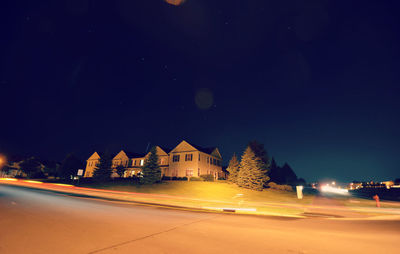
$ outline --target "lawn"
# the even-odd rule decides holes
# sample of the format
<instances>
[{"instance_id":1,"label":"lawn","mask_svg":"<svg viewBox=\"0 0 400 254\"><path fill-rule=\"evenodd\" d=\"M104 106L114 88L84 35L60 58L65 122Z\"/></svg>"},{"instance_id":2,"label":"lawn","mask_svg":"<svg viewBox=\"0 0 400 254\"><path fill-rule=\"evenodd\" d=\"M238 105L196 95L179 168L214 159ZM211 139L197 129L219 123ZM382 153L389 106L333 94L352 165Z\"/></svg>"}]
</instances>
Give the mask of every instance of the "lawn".
<instances>
[{"instance_id":1,"label":"lawn","mask_svg":"<svg viewBox=\"0 0 400 254\"><path fill-rule=\"evenodd\" d=\"M296 192L281 191L269 189L265 189L264 191L255 191L237 187L235 184L231 184L224 181L212 182L194 181L190 182L186 181L165 181L161 183L150 185L139 185L128 182L122 182L99 184L85 184L84 187L98 188L112 190L124 191L142 193L163 194L190 198L212 200L220 200L231 201L239 198L246 201L261 202L285 202L301 204L309 203L312 196L306 194L303 200L297 199Z\"/></svg>"},{"instance_id":2,"label":"lawn","mask_svg":"<svg viewBox=\"0 0 400 254\"><path fill-rule=\"evenodd\" d=\"M314 195L305 195L302 200L297 199L296 192L282 191L267 189L260 191L256 191L240 188L233 184L228 183L224 181L212 182L194 181L190 182L184 181L166 181L162 183L150 185L138 185L130 182L122 181L121 182L98 184L93 183L83 185L83 187L96 188L111 190L153 194L168 195L176 198L168 199L167 204L194 207L224 207L247 208L256 208L257 212L267 214L298 215L303 213L304 209L290 205L310 204ZM163 202L155 197L146 197L146 201L157 203Z\"/></svg>"}]
</instances>

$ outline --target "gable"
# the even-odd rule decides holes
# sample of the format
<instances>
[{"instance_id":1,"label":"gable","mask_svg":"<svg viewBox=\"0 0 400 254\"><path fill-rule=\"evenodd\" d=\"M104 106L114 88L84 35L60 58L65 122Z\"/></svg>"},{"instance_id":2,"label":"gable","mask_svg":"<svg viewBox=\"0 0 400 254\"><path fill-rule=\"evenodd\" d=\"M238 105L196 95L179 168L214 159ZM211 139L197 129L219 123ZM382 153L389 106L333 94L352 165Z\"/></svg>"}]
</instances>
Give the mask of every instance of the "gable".
<instances>
[{"instance_id":1,"label":"gable","mask_svg":"<svg viewBox=\"0 0 400 254\"><path fill-rule=\"evenodd\" d=\"M170 153L176 153L181 152L192 151L197 150L195 151L199 150L197 149L184 140L174 148Z\"/></svg>"},{"instance_id":2,"label":"gable","mask_svg":"<svg viewBox=\"0 0 400 254\"><path fill-rule=\"evenodd\" d=\"M127 160L129 159L125 152L122 150L112 159L115 160L119 160L117 159L122 160Z\"/></svg>"},{"instance_id":3,"label":"gable","mask_svg":"<svg viewBox=\"0 0 400 254\"><path fill-rule=\"evenodd\" d=\"M161 147L157 146L156 147L157 155L160 156L167 156L168 155L166 151L164 151Z\"/></svg>"},{"instance_id":4,"label":"gable","mask_svg":"<svg viewBox=\"0 0 400 254\"><path fill-rule=\"evenodd\" d=\"M94 152L89 158L88 160L99 160L100 158L99 154L96 152Z\"/></svg>"},{"instance_id":5,"label":"gable","mask_svg":"<svg viewBox=\"0 0 400 254\"><path fill-rule=\"evenodd\" d=\"M216 148L212 151L211 155L212 155L220 159L222 159L222 157L220 153L218 148Z\"/></svg>"}]
</instances>

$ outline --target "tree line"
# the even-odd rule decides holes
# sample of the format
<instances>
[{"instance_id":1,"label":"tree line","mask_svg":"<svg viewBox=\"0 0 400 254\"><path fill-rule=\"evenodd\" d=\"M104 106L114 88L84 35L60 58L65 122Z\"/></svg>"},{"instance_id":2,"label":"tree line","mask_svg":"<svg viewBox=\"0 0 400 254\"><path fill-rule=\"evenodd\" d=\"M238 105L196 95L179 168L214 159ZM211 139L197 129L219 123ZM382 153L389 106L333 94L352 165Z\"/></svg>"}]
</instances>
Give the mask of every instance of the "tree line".
<instances>
[{"instance_id":1,"label":"tree line","mask_svg":"<svg viewBox=\"0 0 400 254\"><path fill-rule=\"evenodd\" d=\"M278 166L274 158L269 158L264 146L256 141L252 141L248 145L243 153L240 162L235 153L229 163L227 170L229 172L228 181L236 184L240 187L260 191L271 186L271 183L282 185L290 185L305 184L305 179L299 179L290 166L286 162L282 167Z\"/></svg>"}]
</instances>

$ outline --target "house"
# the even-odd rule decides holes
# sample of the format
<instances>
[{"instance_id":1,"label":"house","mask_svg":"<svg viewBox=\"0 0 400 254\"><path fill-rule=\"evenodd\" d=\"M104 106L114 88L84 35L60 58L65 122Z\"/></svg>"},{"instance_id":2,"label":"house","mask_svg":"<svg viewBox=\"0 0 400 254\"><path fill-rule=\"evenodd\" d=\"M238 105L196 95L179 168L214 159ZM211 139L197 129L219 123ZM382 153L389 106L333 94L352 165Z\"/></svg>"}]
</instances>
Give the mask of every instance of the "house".
<instances>
[{"instance_id":1,"label":"house","mask_svg":"<svg viewBox=\"0 0 400 254\"><path fill-rule=\"evenodd\" d=\"M212 175L216 178L223 176L222 167L222 157L217 147L203 148L197 145L191 144L186 141L183 141L175 147L169 154L169 168L167 172L165 172L165 176L180 177L190 177L194 176L197 177L201 175Z\"/></svg>"},{"instance_id":2,"label":"house","mask_svg":"<svg viewBox=\"0 0 400 254\"><path fill-rule=\"evenodd\" d=\"M128 153L127 155L128 159L129 157L130 163L125 172L124 177L129 177L134 175L138 175L141 171L141 167L143 166L145 161L148 157L150 155L150 151L146 154L142 154ZM169 158L168 152L169 150L165 148L161 148L160 146L156 146L156 151L159 158L159 164L161 168L162 173L168 170L168 156Z\"/></svg>"},{"instance_id":3,"label":"house","mask_svg":"<svg viewBox=\"0 0 400 254\"><path fill-rule=\"evenodd\" d=\"M95 152L88 158L85 172L84 177L92 177L93 175L93 173L96 167L100 162L100 158L101 158L99 153Z\"/></svg>"},{"instance_id":4,"label":"house","mask_svg":"<svg viewBox=\"0 0 400 254\"><path fill-rule=\"evenodd\" d=\"M156 147L157 154L159 158L159 164L161 168L162 176L177 177L188 177L204 175L212 175L216 178L226 176L222 170L222 157L217 147L205 148L183 141L172 150L163 147L157 146ZM150 153L144 154L133 153L122 150L112 159L112 168L115 169L121 165L126 168L123 177L131 177L140 173L146 159ZM100 153L94 152L87 161L85 177L93 177L93 172L100 160ZM117 176L114 170L113 176Z\"/></svg>"}]
</instances>

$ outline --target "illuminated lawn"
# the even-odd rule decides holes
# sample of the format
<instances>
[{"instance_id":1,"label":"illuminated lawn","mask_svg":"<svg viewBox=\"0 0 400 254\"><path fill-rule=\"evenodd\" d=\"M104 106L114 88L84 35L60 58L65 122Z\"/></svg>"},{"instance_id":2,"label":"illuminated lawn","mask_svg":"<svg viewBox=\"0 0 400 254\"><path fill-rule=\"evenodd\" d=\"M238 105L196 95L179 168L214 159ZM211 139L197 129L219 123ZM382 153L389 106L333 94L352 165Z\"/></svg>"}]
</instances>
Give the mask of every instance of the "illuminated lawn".
<instances>
[{"instance_id":1,"label":"illuminated lawn","mask_svg":"<svg viewBox=\"0 0 400 254\"><path fill-rule=\"evenodd\" d=\"M302 200L298 200L295 192L280 191L268 189L261 192L240 188L235 185L221 181L215 182L205 182L195 181L191 182L183 181L169 181L158 184L150 185L137 185L127 182L100 184L86 184L85 187L98 188L112 190L154 194L161 194L173 196L178 198L167 200L168 204L175 205L197 207L224 207L247 208L256 208L257 212L269 214L278 214L295 215L302 214L305 210L298 207L290 206L290 204L296 205L307 204L311 203L313 195L305 195ZM156 203L160 202L157 198L147 197L145 201L152 201ZM183 197L188 199L179 199L179 197Z\"/></svg>"}]
</instances>

